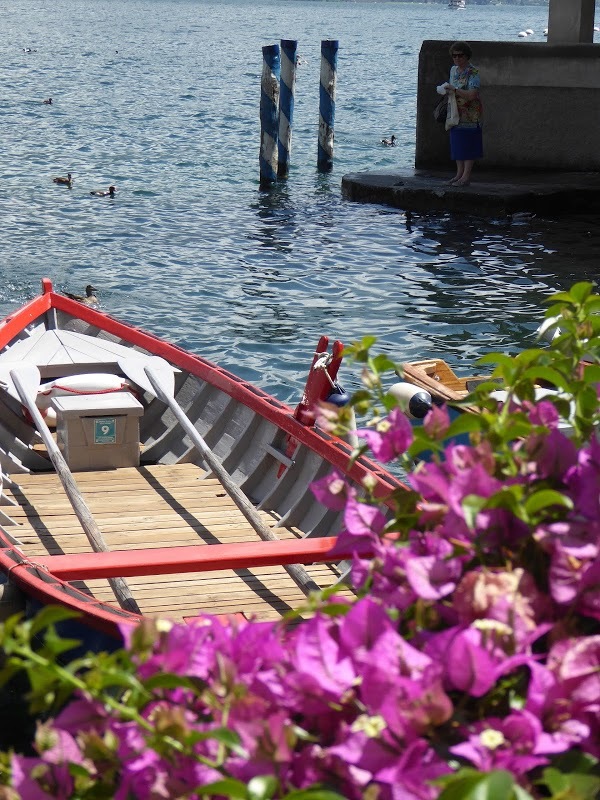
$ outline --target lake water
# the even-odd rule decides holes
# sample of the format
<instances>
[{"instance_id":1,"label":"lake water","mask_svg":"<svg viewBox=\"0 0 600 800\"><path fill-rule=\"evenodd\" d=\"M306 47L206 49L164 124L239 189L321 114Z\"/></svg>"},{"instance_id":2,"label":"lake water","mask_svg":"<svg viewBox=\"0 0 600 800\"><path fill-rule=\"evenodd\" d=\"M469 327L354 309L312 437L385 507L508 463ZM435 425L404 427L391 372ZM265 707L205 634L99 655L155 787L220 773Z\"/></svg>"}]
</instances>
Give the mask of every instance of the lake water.
<instances>
[{"instance_id":1,"label":"lake water","mask_svg":"<svg viewBox=\"0 0 600 800\"><path fill-rule=\"evenodd\" d=\"M532 344L546 296L578 280L596 278L600 261L598 218L483 220L445 215L417 216L409 222L401 211L380 206L348 203L340 196L341 176L358 170L413 167L417 60L422 39L464 38L473 42L476 64L476 40L516 40L521 29L534 29L533 41L543 41L548 6L469 6L458 13L441 4L318 2L266 2L181 0L13 0L0 6L1 166L0 217L0 312L2 316L39 292L41 277L50 276L56 289L80 292L89 281L98 288L102 309L210 358L289 402L297 401L315 344L322 333L349 342L371 333L379 338L379 348L398 360L444 356L457 369L470 372L477 357L491 350L514 352ZM298 69L291 175L268 192L258 189L259 109L262 46L296 38L303 63ZM334 169L325 176L316 170L320 50L322 39L339 40ZM51 177L71 172L75 181L71 190L54 185ZM92 197L90 191L116 184L116 199ZM394 133L399 141L397 148L384 148L379 140ZM347 368L342 377L352 389L356 378Z\"/></svg>"}]
</instances>

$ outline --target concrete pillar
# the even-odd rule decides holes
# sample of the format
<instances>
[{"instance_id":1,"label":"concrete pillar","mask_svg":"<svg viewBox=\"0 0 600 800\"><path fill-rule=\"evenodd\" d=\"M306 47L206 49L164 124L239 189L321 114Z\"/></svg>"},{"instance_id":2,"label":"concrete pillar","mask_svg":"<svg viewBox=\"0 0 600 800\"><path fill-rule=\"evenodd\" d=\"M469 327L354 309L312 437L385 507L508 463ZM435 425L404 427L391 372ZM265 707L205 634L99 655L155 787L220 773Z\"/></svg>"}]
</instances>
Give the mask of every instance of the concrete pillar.
<instances>
[{"instance_id":1,"label":"concrete pillar","mask_svg":"<svg viewBox=\"0 0 600 800\"><path fill-rule=\"evenodd\" d=\"M594 24L595 0L549 0L548 44L563 44L592 43L594 34Z\"/></svg>"}]
</instances>

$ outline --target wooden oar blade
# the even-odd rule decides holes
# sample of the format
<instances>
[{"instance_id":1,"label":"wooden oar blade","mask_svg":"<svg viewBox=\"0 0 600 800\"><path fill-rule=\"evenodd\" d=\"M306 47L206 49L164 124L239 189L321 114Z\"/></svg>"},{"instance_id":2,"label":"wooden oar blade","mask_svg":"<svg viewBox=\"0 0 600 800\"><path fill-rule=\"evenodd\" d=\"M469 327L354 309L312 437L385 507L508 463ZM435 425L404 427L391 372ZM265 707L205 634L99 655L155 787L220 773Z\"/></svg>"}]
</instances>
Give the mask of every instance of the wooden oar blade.
<instances>
[{"instance_id":1,"label":"wooden oar blade","mask_svg":"<svg viewBox=\"0 0 600 800\"><path fill-rule=\"evenodd\" d=\"M40 372L36 365L19 362L8 362L2 364L0 368L0 385L6 388L6 391L21 402L22 400L20 393L15 383L15 375L29 398L35 403L41 379Z\"/></svg>"},{"instance_id":2,"label":"wooden oar blade","mask_svg":"<svg viewBox=\"0 0 600 800\"><path fill-rule=\"evenodd\" d=\"M119 359L119 366L123 373L140 387L144 391L156 396L159 394L149 378L146 369L150 370L156 381L164 392L170 397L174 397L174 373L173 369L166 360L159 357L132 357Z\"/></svg>"}]
</instances>

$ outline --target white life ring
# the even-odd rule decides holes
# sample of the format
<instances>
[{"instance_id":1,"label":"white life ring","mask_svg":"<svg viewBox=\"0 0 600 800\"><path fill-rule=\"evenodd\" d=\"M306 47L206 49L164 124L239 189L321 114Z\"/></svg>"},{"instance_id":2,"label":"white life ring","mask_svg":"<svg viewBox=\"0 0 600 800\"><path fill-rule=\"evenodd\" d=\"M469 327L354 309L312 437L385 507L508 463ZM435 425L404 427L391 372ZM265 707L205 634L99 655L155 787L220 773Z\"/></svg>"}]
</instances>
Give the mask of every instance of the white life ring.
<instances>
[{"instance_id":1,"label":"white life ring","mask_svg":"<svg viewBox=\"0 0 600 800\"><path fill-rule=\"evenodd\" d=\"M52 405L53 397L80 395L103 394L124 391L133 391L131 386L118 375L106 373L89 373L59 378L40 385L36 399L36 405L42 414L48 426L56 426L56 413Z\"/></svg>"}]
</instances>

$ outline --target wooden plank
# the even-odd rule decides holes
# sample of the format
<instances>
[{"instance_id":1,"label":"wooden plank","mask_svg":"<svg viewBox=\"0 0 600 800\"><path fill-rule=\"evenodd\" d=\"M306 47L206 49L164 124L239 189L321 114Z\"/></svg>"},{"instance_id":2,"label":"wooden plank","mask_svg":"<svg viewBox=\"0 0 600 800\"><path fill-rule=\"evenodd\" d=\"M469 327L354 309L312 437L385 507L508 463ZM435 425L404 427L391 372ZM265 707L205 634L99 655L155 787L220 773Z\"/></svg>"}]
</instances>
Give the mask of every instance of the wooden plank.
<instances>
[{"instance_id":1,"label":"wooden plank","mask_svg":"<svg viewBox=\"0 0 600 800\"><path fill-rule=\"evenodd\" d=\"M77 473L77 482L111 550L124 551L140 561L166 545L174 549L196 547L210 552L215 544L235 549L244 543L261 544L251 527L215 478L203 479L204 471L194 464L148 465L109 471ZM271 566L240 567L236 570L214 570L153 576L139 575L128 579L143 614L166 616L177 620L203 612L211 613L246 613L259 619L273 619L305 602L304 596L279 564ZM60 493L60 483L54 474L44 473L19 476L20 489L15 489L12 496L24 506L16 509L19 524L13 531L23 543L24 554L36 562L45 561L51 555L77 554L90 555L90 546L69 504ZM330 564L309 564L305 570L322 588L336 584L339 572ZM112 593L105 578L74 582L78 587L101 600L111 603ZM301 533L293 528L280 528L277 533L282 542L302 542ZM279 521L275 515L260 511L261 517L269 526ZM341 593L349 591L340 586Z\"/></svg>"},{"instance_id":2,"label":"wooden plank","mask_svg":"<svg viewBox=\"0 0 600 800\"><path fill-rule=\"evenodd\" d=\"M186 504L186 509L193 505L200 508L208 506L213 507L231 506L227 499L227 494L221 493L196 491L195 487L176 487L170 490L157 491L151 488L144 492L142 487L128 487L130 491L124 490L117 492L91 492L84 487L82 493L90 505L95 504L100 508L114 507L131 508L132 502L136 506L151 504L158 507L167 505L174 501ZM68 508L68 504L62 496L50 494L34 496L29 494L19 498L18 492L14 495L24 511L33 506L50 510L55 509L59 511Z\"/></svg>"}]
</instances>

